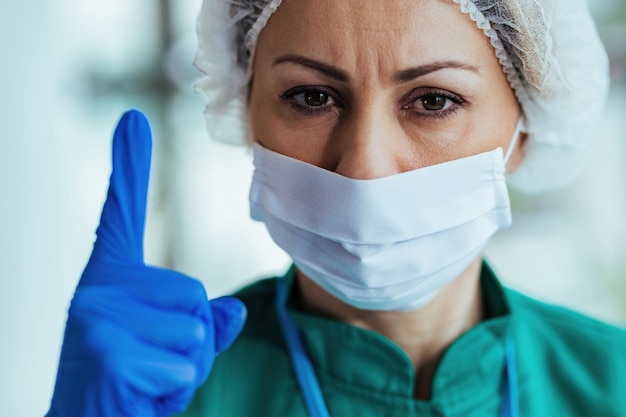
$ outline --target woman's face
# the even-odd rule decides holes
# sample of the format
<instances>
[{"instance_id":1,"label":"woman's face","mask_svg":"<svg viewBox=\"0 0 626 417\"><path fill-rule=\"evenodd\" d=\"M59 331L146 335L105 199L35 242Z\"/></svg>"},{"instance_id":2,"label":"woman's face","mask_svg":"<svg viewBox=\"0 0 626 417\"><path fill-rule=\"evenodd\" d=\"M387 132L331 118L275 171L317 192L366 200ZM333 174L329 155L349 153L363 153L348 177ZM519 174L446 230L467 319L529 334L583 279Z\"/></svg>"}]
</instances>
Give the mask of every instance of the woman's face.
<instances>
[{"instance_id":1,"label":"woman's face","mask_svg":"<svg viewBox=\"0 0 626 417\"><path fill-rule=\"evenodd\" d=\"M492 150L498 147L507 150L520 115L518 104L487 37L456 4L448 0L284 0L259 36L253 68L253 78L249 101L251 128L254 140L274 151L355 179L369 179L387 176ZM513 170L522 159L521 140L509 163L509 171Z\"/></svg>"}]
</instances>

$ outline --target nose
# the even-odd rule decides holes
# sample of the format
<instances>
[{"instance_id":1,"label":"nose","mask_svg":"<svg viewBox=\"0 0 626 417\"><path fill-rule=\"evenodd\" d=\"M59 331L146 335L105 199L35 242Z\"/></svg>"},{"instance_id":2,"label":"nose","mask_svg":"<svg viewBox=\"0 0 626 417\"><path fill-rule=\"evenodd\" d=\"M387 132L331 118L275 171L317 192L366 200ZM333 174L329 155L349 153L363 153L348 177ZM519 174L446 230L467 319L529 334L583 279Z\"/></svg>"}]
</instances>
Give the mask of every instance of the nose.
<instances>
[{"instance_id":1,"label":"nose","mask_svg":"<svg viewBox=\"0 0 626 417\"><path fill-rule=\"evenodd\" d=\"M380 111L355 111L344 119L336 131L336 140L339 144L335 170L337 174L354 179L373 179L393 175L401 172L400 165L401 156L398 152L398 140L405 134L395 118Z\"/></svg>"}]
</instances>

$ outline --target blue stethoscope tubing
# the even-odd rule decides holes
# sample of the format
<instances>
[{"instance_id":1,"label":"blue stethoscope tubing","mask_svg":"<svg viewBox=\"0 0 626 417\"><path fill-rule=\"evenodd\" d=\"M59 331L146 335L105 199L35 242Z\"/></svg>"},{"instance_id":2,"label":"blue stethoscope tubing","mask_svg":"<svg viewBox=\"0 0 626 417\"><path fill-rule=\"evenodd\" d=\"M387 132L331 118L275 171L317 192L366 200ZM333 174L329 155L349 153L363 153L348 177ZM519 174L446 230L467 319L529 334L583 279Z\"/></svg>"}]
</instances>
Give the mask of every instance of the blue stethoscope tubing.
<instances>
[{"instance_id":1,"label":"blue stethoscope tubing","mask_svg":"<svg viewBox=\"0 0 626 417\"><path fill-rule=\"evenodd\" d=\"M275 301L277 314L282 332L286 343L296 377L309 417L330 417L322 395L318 380L309 357L304 347L300 333L296 325L289 317L286 311L287 287L284 279L279 279ZM508 337L505 343L505 363L502 381L502 400L501 417L519 417L517 372L515 346L513 339Z\"/></svg>"},{"instance_id":2,"label":"blue stethoscope tubing","mask_svg":"<svg viewBox=\"0 0 626 417\"><path fill-rule=\"evenodd\" d=\"M288 316L285 308L287 292L287 286L284 279L278 279L276 299L276 308L278 317L284 338L287 345L292 364L309 416L310 417L330 417L323 398L320 387L311 362L304 348L299 330L295 324Z\"/></svg>"}]
</instances>

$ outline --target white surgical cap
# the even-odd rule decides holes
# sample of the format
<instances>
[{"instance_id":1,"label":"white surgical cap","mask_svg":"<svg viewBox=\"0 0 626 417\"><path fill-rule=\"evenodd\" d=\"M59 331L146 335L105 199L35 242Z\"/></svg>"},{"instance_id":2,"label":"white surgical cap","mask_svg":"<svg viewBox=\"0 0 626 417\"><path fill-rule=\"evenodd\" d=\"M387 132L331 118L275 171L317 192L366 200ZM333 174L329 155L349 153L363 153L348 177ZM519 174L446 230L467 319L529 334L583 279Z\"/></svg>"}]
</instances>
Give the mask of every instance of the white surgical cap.
<instances>
[{"instance_id":1,"label":"white surgical cap","mask_svg":"<svg viewBox=\"0 0 626 417\"><path fill-rule=\"evenodd\" d=\"M603 113L609 86L608 57L599 37L585 0L452 0L466 13L489 38L496 54L526 116L528 136L525 160L519 169L509 177L509 184L523 192L536 192L546 190L569 182L579 174L588 156L590 142ZM205 112L210 137L229 143L245 143L248 134L246 100L256 42L259 34L282 0L204 0L198 23L199 47L194 64L207 76L195 86L207 94L208 102Z\"/></svg>"}]
</instances>

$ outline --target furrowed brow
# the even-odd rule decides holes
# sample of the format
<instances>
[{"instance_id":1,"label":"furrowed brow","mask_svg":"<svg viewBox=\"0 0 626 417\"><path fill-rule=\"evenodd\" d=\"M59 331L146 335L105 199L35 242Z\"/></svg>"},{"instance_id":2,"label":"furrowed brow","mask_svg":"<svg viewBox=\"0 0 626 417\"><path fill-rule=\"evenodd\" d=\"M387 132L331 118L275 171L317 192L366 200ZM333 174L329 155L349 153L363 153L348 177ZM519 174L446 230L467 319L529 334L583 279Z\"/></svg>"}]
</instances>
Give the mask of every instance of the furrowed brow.
<instances>
[{"instance_id":1,"label":"furrowed brow","mask_svg":"<svg viewBox=\"0 0 626 417\"><path fill-rule=\"evenodd\" d=\"M272 66L274 66L285 63L291 63L315 70L328 77L345 83L349 78L347 73L336 67L322 62L299 55L289 54L276 58L273 62Z\"/></svg>"},{"instance_id":2,"label":"furrowed brow","mask_svg":"<svg viewBox=\"0 0 626 417\"><path fill-rule=\"evenodd\" d=\"M397 82L407 82L434 72L445 69L458 69L465 70L480 74L478 67L470 65L457 61L442 61L440 62L436 62L404 70L396 74L395 78Z\"/></svg>"}]
</instances>

